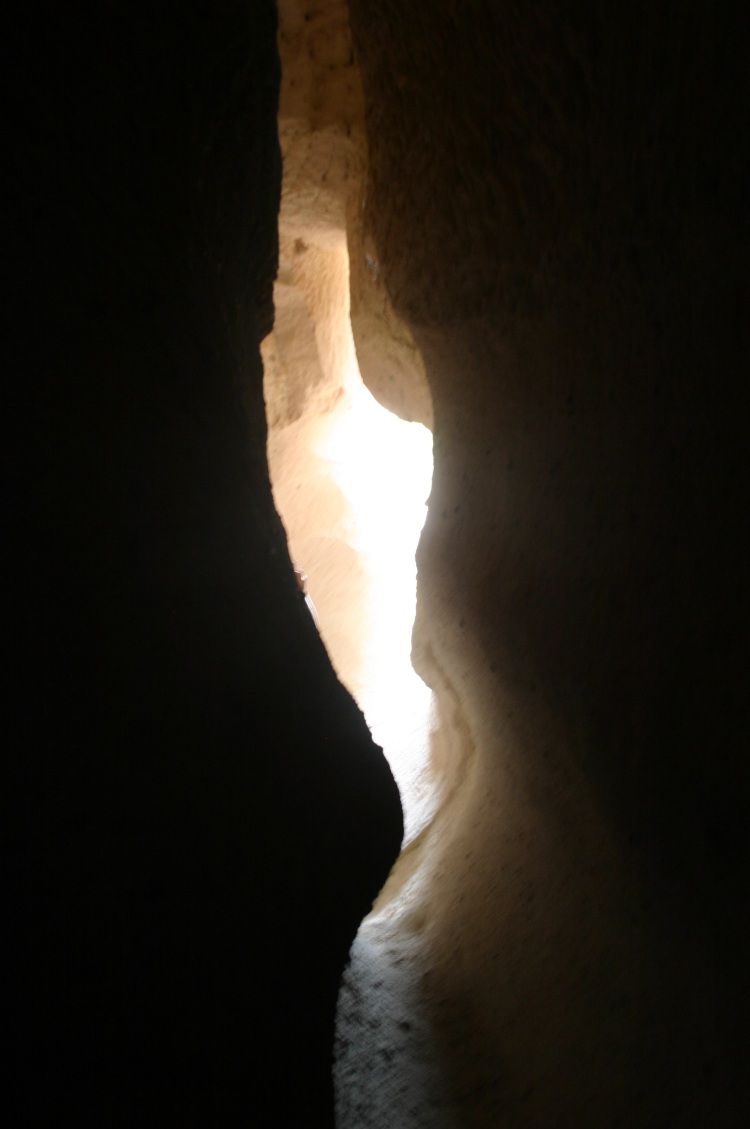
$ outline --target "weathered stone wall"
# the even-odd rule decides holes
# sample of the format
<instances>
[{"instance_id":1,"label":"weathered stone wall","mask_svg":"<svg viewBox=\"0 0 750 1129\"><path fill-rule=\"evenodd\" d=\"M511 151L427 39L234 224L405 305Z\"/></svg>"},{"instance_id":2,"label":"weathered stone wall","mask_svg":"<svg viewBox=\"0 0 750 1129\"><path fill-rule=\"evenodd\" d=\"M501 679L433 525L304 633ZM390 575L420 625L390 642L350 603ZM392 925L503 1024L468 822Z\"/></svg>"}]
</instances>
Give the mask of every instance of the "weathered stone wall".
<instances>
[{"instance_id":1,"label":"weathered stone wall","mask_svg":"<svg viewBox=\"0 0 750 1129\"><path fill-rule=\"evenodd\" d=\"M274 296L277 317L273 332L264 343L265 390L270 425L283 427L308 412L324 414L336 402L350 357L334 331L345 303L350 317L357 363L362 379L379 402L405 419L431 423L431 407L423 366L408 329L395 317L374 256L364 246L363 209L366 186L367 152L361 84L352 49L346 0L280 0L278 44L283 71L279 108L279 134L284 173L279 221L280 261Z\"/></svg>"},{"instance_id":2,"label":"weathered stone wall","mask_svg":"<svg viewBox=\"0 0 750 1129\"><path fill-rule=\"evenodd\" d=\"M428 518L420 549L416 666L446 703L462 782L443 814L431 858L434 889L414 923L431 963L422 992L435 1017L460 1125L577 1127L742 1124L745 1097L740 1066L746 790L744 681L747 637L742 548L744 459L739 420L746 359L742 185L747 151L741 39L726 5L598 4L436 3L350 0L353 35L364 87L370 166L364 226L397 314L406 320L424 360L434 404L435 472Z\"/></svg>"},{"instance_id":3,"label":"weathered stone wall","mask_svg":"<svg viewBox=\"0 0 750 1129\"><path fill-rule=\"evenodd\" d=\"M399 847L402 826L395 784L356 707L337 682L296 587L268 483L259 342L271 329L280 169L276 128L278 77L274 5L226 3L154 9L137 20L125 4L26 12L14 27L3 74L13 130L3 210L10 299L3 342L15 346L3 378L5 541L8 565L3 758L5 908L3 1121L9 1125L329 1125L332 1121L330 1066L335 996L348 948Z\"/></svg>"}]
</instances>

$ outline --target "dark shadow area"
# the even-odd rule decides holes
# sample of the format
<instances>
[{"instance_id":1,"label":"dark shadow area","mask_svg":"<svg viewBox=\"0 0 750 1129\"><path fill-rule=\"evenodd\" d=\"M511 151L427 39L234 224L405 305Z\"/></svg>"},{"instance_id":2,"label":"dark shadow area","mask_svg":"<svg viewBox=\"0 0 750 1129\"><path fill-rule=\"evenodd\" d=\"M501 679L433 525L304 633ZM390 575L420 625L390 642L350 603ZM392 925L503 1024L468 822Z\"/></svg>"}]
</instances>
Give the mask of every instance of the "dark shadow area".
<instances>
[{"instance_id":1,"label":"dark shadow area","mask_svg":"<svg viewBox=\"0 0 750 1129\"><path fill-rule=\"evenodd\" d=\"M278 80L273 3L158 8L143 20L121 3L25 13L4 45L4 86L11 129L3 211L8 253L3 413L6 586L4 749L4 907L7 919L3 1021L6 1049L2 1109L8 1125L332 1125L331 1061L335 999L349 945L400 848L402 816L392 776L351 699L338 684L295 584L268 484L259 342L271 327L280 169L275 120Z\"/></svg>"}]
</instances>

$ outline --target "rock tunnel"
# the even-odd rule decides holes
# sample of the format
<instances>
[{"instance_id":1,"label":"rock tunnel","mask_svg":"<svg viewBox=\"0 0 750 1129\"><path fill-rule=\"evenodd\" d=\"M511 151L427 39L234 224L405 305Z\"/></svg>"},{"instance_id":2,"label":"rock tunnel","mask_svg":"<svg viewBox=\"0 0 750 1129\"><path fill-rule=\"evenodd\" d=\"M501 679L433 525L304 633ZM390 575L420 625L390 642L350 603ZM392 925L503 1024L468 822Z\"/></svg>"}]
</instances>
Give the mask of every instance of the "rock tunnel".
<instances>
[{"instance_id":1,"label":"rock tunnel","mask_svg":"<svg viewBox=\"0 0 750 1129\"><path fill-rule=\"evenodd\" d=\"M6 508L5 909L6 1122L10 1125L280 1126L355 1129L737 1128L747 1123L747 631L745 493L747 39L729 4L487 2L291 0L155 6L142 22L119 2L24 13L5 41L9 173L4 182L7 259L3 456ZM429 427L435 465L418 549L411 663L433 698L425 773L434 789L417 827L404 826L405 788L344 667L364 617L361 584L337 623L341 650L322 639L299 592L291 557L326 534L284 527L280 494L310 476L291 437L335 415L350 394L354 362L365 391L406 428ZM340 543L332 587L319 599L333 610L362 561ZM384 481L396 449L383 437L370 453L372 481Z\"/></svg>"}]
</instances>

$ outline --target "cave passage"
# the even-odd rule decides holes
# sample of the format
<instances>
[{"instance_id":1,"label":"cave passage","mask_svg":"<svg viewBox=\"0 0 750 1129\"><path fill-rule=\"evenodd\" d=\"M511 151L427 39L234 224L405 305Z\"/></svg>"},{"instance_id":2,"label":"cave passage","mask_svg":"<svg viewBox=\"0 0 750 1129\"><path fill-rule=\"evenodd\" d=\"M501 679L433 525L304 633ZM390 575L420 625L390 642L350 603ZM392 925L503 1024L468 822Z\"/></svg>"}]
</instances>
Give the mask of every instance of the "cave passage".
<instances>
[{"instance_id":1,"label":"cave passage","mask_svg":"<svg viewBox=\"0 0 750 1129\"><path fill-rule=\"evenodd\" d=\"M363 383L357 363L350 317L349 258L343 231L314 244L316 231L295 225L291 235L284 230L282 205L279 276L275 288L275 328L262 347L268 435L268 462L275 504L286 530L291 561L306 575L306 590L333 667L362 710L376 742L382 746L400 791L404 822L403 848L416 843L435 817L441 795L432 770L432 751L439 727L433 695L411 665L411 637L416 605L416 548L425 519L432 480L432 433L420 423L406 422L379 404ZM407 1090L419 1107L430 1108L436 1129L442 1129L440 1106L445 1102L430 1022L414 988L422 967L420 946L404 922L417 900L422 875L413 858L399 870L359 929L337 1006L335 1087L338 1124L386 1125ZM398 1052L398 1069L383 1069L380 1038ZM364 1100L369 1112L364 1122L357 1111Z\"/></svg>"},{"instance_id":2,"label":"cave passage","mask_svg":"<svg viewBox=\"0 0 750 1129\"><path fill-rule=\"evenodd\" d=\"M337 674L359 704L376 741L383 747L402 794L407 843L430 818L434 798L427 767L433 695L411 666L410 654L416 595L415 551L425 517L432 472L432 435L422 424L405 422L378 404L363 384L356 365L346 309L339 308L339 326L327 327L340 337L347 360L333 395L315 398L297 421L269 426L268 455L275 502L287 532L291 559L307 576L307 591L316 610L321 634Z\"/></svg>"},{"instance_id":3,"label":"cave passage","mask_svg":"<svg viewBox=\"0 0 750 1129\"><path fill-rule=\"evenodd\" d=\"M274 326L261 345L268 438L267 455L275 505L286 529L290 558L306 574L308 596L315 608L319 630L337 676L359 705L376 742L383 748L401 793L407 844L432 818L436 802L428 768L433 695L413 669L410 655L416 596L415 552L425 518L432 477L431 401L419 354L390 308L371 249L361 244L367 161L363 96L352 48L346 3L315 5L290 0L277 4L281 76L277 122L282 174L278 227L278 269L273 291Z\"/></svg>"}]
</instances>

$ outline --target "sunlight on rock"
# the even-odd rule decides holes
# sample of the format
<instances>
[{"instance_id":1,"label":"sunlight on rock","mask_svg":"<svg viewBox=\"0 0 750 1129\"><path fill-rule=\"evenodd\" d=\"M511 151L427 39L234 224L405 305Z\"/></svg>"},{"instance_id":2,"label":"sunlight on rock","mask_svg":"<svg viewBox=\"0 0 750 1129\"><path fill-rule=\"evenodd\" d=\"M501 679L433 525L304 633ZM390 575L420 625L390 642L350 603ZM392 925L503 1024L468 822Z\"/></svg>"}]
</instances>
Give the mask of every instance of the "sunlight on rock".
<instances>
[{"instance_id":1,"label":"sunlight on rock","mask_svg":"<svg viewBox=\"0 0 750 1129\"><path fill-rule=\"evenodd\" d=\"M338 674L360 705L376 740L384 749L401 790L408 842L431 817L434 791L426 779L431 718L431 693L412 668L410 656L416 597L415 550L425 518L432 473L432 436L421 424L404 422L378 404L364 386L354 365L350 364L336 406L324 414L311 414L281 429L273 429L269 438L269 459L276 503L287 530L292 558L307 574L309 595L315 607L322 636Z\"/></svg>"}]
</instances>

